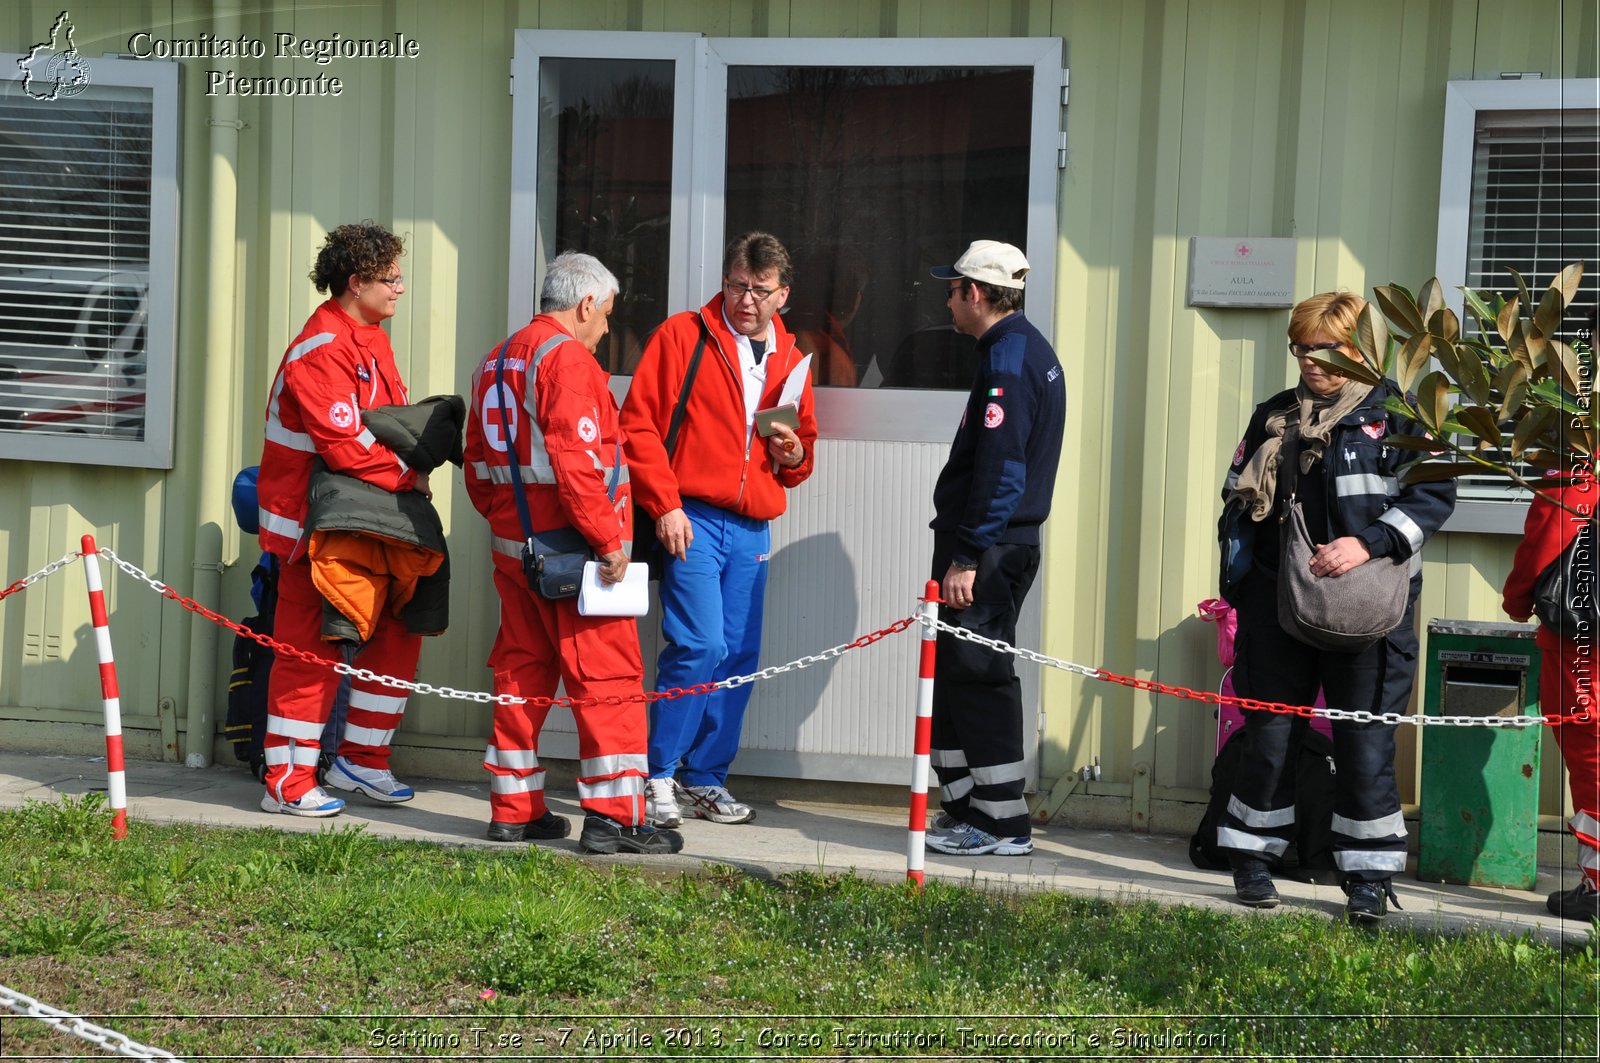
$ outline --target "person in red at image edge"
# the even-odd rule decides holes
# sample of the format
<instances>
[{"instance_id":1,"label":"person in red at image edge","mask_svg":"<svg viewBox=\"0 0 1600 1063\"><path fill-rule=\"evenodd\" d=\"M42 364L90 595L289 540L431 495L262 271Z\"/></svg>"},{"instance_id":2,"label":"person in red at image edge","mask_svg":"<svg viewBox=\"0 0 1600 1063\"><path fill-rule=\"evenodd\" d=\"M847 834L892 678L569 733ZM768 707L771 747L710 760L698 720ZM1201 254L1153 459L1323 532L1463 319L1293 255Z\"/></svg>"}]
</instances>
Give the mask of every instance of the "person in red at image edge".
<instances>
[{"instance_id":1,"label":"person in red at image edge","mask_svg":"<svg viewBox=\"0 0 1600 1063\"><path fill-rule=\"evenodd\" d=\"M394 315L405 286L398 264L404 250L402 239L377 224L367 222L340 226L327 235L310 276L317 290L330 296L314 312L286 352L271 386L258 484L261 543L282 565L274 638L331 663L342 658L341 648L321 638L324 599L313 584L304 525L309 481L316 462L392 492L415 490L431 497L426 475L415 471L363 427L362 410L409 402L383 322ZM321 737L340 678L334 669L279 654L271 672L263 752L266 764L264 810L311 817L338 815L345 805L318 786L315 777ZM387 803L410 801L415 791L397 781L389 769L390 743L405 710L407 691L367 679L353 680L345 732L328 775L329 784ZM410 679L415 675L421 640L403 621L385 612L359 654L360 666L381 675Z\"/></svg>"},{"instance_id":2,"label":"person in red at image edge","mask_svg":"<svg viewBox=\"0 0 1600 1063\"><path fill-rule=\"evenodd\" d=\"M1588 920L1600 917L1600 705L1596 705L1596 669L1600 632L1562 632L1540 622L1536 638L1541 651L1540 704L1545 715L1589 713L1589 722L1560 724L1552 728L1567 770L1575 813L1568 825L1578 843L1579 881L1572 889L1551 893L1546 907L1558 917ZM1546 568L1557 561L1594 512L1600 499L1594 475L1586 470L1562 486L1537 493L1526 516L1524 533L1503 589L1503 609L1514 619L1525 621L1533 615L1537 582Z\"/></svg>"},{"instance_id":3,"label":"person in red at image edge","mask_svg":"<svg viewBox=\"0 0 1600 1063\"><path fill-rule=\"evenodd\" d=\"M775 406L787 379L804 356L777 315L788 299L793 268L786 248L771 234L751 231L731 241L724 254L722 289L698 310L676 314L658 327L642 355L622 409L626 451L640 504L655 522L654 531L667 554L660 584L664 645L657 663L657 690L691 686L753 672L757 667L771 539L769 522L785 512L788 492L813 474L817 433L810 380L804 380L798 404L798 431L777 423L775 435L763 438L754 429L754 412ZM653 824L670 828L682 821L677 797L682 792L696 816L724 824L753 820L755 811L729 794L725 779L737 752L751 685L655 703L651 713L648 816ZM674 410L696 346L705 343L672 454L664 446Z\"/></svg>"},{"instance_id":4,"label":"person in red at image edge","mask_svg":"<svg viewBox=\"0 0 1600 1063\"><path fill-rule=\"evenodd\" d=\"M618 698L614 703L577 706L573 711L579 734L578 792L586 816L579 844L586 852L672 853L682 849L681 835L645 825L646 735L642 659L634 618L579 615L576 597L550 600L531 590L520 559L525 540L510 463L513 445L533 532L574 528L599 556L603 582L619 583L627 568L632 503L625 468L617 469L620 434L617 405L593 351L606 334L619 286L612 272L590 255L568 252L550 262L540 295L540 313L505 344L500 384L501 344L493 348L475 373L465 452L468 496L490 523L495 586L501 600L501 623L490 657L496 695L551 697L562 682L569 698ZM548 707L497 703L484 763L491 776L489 839L508 842L566 837L570 824L547 809L536 748ZM607 492L615 478L615 499Z\"/></svg>"}]
</instances>

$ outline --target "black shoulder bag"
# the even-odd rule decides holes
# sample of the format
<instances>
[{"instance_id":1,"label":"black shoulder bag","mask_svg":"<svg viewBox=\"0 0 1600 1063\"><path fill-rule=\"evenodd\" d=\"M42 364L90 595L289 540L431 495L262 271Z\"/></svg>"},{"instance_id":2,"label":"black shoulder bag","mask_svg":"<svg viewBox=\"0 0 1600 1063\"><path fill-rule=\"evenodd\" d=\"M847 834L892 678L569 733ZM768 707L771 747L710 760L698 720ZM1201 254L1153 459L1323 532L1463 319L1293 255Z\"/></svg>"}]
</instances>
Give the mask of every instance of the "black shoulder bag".
<instances>
[{"instance_id":1,"label":"black shoulder bag","mask_svg":"<svg viewBox=\"0 0 1600 1063\"><path fill-rule=\"evenodd\" d=\"M1541 572L1536 582L1534 612L1542 623L1564 638L1572 639L1600 632L1600 588L1597 583L1595 520L1590 518L1558 556Z\"/></svg>"},{"instance_id":2,"label":"black shoulder bag","mask_svg":"<svg viewBox=\"0 0 1600 1063\"><path fill-rule=\"evenodd\" d=\"M664 567L667 554L654 531L655 522L643 507L633 502L633 549L630 561L646 564L650 580L658 580ZM686 405L707 344L707 335L704 325L697 320L699 338L691 356L663 442L669 463L674 457L678 438L686 412Z\"/></svg>"},{"instance_id":3,"label":"black shoulder bag","mask_svg":"<svg viewBox=\"0 0 1600 1063\"><path fill-rule=\"evenodd\" d=\"M569 526L541 532L534 532L522 481L515 441L505 412L506 404L503 375L508 339L502 346L497 359L495 375L500 420L506 440L508 460L519 518L524 537L521 553L521 564L530 589L550 600L576 597L581 587L584 564L595 559L594 551L579 531ZM619 434L608 497L614 502L621 469L621 442Z\"/></svg>"}]
</instances>

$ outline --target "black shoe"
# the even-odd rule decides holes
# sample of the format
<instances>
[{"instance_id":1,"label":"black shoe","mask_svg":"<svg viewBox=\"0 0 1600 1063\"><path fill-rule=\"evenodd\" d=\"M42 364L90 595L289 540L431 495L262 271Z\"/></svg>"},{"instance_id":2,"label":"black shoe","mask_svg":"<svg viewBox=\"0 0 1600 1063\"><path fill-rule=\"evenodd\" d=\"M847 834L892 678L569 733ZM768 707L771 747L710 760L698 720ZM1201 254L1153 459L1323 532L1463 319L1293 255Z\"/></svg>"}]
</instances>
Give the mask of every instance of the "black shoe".
<instances>
[{"instance_id":1,"label":"black shoe","mask_svg":"<svg viewBox=\"0 0 1600 1063\"><path fill-rule=\"evenodd\" d=\"M1552 893L1547 900L1547 909L1553 914L1563 919L1590 920L1600 918L1600 895L1585 877L1577 886L1569 890Z\"/></svg>"},{"instance_id":2,"label":"black shoe","mask_svg":"<svg viewBox=\"0 0 1600 1063\"><path fill-rule=\"evenodd\" d=\"M547 810L545 814L537 820L523 824L504 823L491 821L486 836L491 840L501 842L517 842L527 840L555 840L565 838L571 834L571 826L569 821Z\"/></svg>"},{"instance_id":3,"label":"black shoe","mask_svg":"<svg viewBox=\"0 0 1600 1063\"><path fill-rule=\"evenodd\" d=\"M1271 871L1266 862L1255 858L1235 856L1231 860L1236 896L1240 903L1256 908L1272 908L1278 905L1280 898L1273 882Z\"/></svg>"},{"instance_id":4,"label":"black shoe","mask_svg":"<svg viewBox=\"0 0 1600 1063\"><path fill-rule=\"evenodd\" d=\"M646 825L628 827L606 817L591 813L585 817L578 848L588 853L609 854L624 852L643 854L669 854L679 852L683 846L683 836L675 830L656 829Z\"/></svg>"},{"instance_id":5,"label":"black shoe","mask_svg":"<svg viewBox=\"0 0 1600 1063\"><path fill-rule=\"evenodd\" d=\"M1370 926L1381 922L1387 914L1387 896L1392 894L1392 888L1387 881L1378 882L1353 881L1345 883L1344 888L1347 894L1346 919L1351 926Z\"/></svg>"}]
</instances>

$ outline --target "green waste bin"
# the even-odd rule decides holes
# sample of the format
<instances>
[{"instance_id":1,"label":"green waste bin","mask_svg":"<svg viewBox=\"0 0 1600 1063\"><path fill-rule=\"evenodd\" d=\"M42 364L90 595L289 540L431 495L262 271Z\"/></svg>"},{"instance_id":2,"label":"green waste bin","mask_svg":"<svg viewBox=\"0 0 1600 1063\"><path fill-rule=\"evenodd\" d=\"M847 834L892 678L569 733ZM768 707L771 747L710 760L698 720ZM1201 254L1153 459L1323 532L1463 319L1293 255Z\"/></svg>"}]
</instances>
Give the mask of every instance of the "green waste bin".
<instances>
[{"instance_id":1,"label":"green waste bin","mask_svg":"<svg viewBox=\"0 0 1600 1063\"><path fill-rule=\"evenodd\" d=\"M1536 878L1539 760L1542 726L1498 727L1439 725L1422 728L1421 816L1418 873L1419 879L1531 889ZM1497 716L1538 715L1539 651L1533 637L1537 625L1436 620L1429 624L1424 713L1435 716Z\"/></svg>"}]
</instances>

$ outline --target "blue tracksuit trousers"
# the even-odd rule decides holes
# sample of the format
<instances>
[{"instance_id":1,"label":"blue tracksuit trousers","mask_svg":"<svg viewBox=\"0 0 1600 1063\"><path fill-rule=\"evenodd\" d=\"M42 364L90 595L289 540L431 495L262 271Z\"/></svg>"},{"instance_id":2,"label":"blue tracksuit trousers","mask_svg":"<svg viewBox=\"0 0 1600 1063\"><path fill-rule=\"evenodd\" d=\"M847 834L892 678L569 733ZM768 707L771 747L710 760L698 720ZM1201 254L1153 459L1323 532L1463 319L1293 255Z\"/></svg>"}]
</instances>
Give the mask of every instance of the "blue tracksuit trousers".
<instances>
[{"instance_id":1,"label":"blue tracksuit trousers","mask_svg":"<svg viewBox=\"0 0 1600 1063\"><path fill-rule=\"evenodd\" d=\"M659 586L665 645L657 661L657 690L688 686L752 672L757 669L771 538L768 521L747 518L694 499L683 500L695 536L684 562L668 557ZM708 694L657 701L651 705L648 749L650 777L676 777L685 786L723 785L739 745L742 723L753 687L745 685Z\"/></svg>"}]
</instances>

